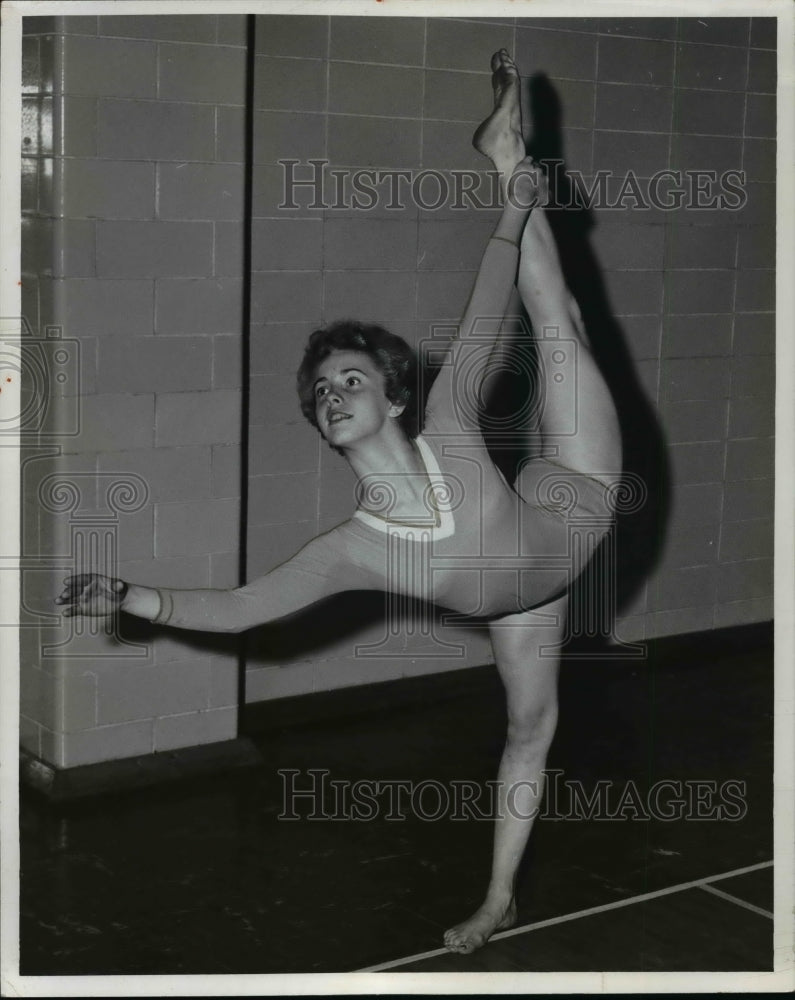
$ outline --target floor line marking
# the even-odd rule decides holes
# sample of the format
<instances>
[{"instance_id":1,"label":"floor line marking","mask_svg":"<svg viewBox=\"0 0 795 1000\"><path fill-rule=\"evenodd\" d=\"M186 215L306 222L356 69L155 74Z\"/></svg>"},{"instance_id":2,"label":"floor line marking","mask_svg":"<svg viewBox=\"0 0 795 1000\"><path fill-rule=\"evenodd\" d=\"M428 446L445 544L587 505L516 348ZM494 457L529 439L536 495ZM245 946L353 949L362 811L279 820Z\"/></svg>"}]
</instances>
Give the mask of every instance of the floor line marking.
<instances>
[{"instance_id":1,"label":"floor line marking","mask_svg":"<svg viewBox=\"0 0 795 1000\"><path fill-rule=\"evenodd\" d=\"M567 922L573 920L609 911L694 888L701 888L711 883L732 877L772 867L774 862L770 860L730 871L657 890L555 917L503 931L492 936L488 942L496 941ZM364 973L384 971L427 958L455 954L444 947L431 950L354 971Z\"/></svg>"},{"instance_id":2,"label":"floor line marking","mask_svg":"<svg viewBox=\"0 0 795 1000\"><path fill-rule=\"evenodd\" d=\"M728 901L769 919L774 919L774 914L769 911L748 902L736 896L715 888L711 885L706 884L699 887L704 891Z\"/></svg>"}]
</instances>

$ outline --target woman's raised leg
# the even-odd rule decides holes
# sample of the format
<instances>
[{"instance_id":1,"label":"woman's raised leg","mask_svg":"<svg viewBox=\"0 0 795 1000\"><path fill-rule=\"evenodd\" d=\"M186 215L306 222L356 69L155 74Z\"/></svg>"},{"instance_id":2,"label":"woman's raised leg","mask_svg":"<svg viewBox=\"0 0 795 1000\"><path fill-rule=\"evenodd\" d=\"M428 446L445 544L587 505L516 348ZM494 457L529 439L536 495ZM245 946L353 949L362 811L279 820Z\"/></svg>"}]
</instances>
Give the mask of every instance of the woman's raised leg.
<instances>
[{"instance_id":1,"label":"woman's raised leg","mask_svg":"<svg viewBox=\"0 0 795 1000\"><path fill-rule=\"evenodd\" d=\"M554 439L556 464L602 481L612 482L621 469L621 444L617 416L612 397L591 353L577 303L566 286L554 238L544 208L538 205L530 213L522 233L517 288L539 344L544 341L544 332L554 332L556 340L574 342L577 354L568 356L569 370L559 374L571 381L572 390L546 392L540 426L542 438ZM503 49L493 55L491 63L495 105L493 111L474 133L473 142L476 148L491 159L499 174L503 194L507 194L511 176L526 155L521 128L519 73L507 51ZM523 491L521 479L516 488L531 504L535 498ZM542 370L551 378L550 365L543 365ZM549 340L550 351L557 347Z\"/></svg>"},{"instance_id":2,"label":"woman's raised leg","mask_svg":"<svg viewBox=\"0 0 795 1000\"><path fill-rule=\"evenodd\" d=\"M530 319L539 349L547 356L561 350L566 359L563 372L551 364L549 357L543 355L541 369L548 382L540 422L540 432L545 445L554 444L552 463L602 483L614 483L621 470L621 438L616 410L612 396L591 352L578 307L565 283L554 238L544 209L539 207L532 211L523 232L517 286L521 299ZM527 470L517 487L527 502L534 503L534 497L527 494ZM556 392L551 378L561 378L569 382L569 391Z\"/></svg>"}]
</instances>

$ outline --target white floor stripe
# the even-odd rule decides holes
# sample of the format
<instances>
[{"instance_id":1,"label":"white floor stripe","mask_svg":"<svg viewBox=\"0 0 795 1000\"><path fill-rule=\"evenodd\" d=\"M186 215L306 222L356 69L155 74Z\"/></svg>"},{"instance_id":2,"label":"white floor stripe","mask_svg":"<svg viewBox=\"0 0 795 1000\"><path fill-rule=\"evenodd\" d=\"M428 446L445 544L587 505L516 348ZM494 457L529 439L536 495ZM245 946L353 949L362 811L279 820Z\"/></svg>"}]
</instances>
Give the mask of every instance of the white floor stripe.
<instances>
[{"instance_id":1,"label":"white floor stripe","mask_svg":"<svg viewBox=\"0 0 795 1000\"><path fill-rule=\"evenodd\" d=\"M707 892L772 920L775 917L773 913L748 902L736 896L715 888L710 885L703 885L699 887Z\"/></svg>"},{"instance_id":2,"label":"white floor stripe","mask_svg":"<svg viewBox=\"0 0 795 1000\"><path fill-rule=\"evenodd\" d=\"M490 937L490 942L496 941L577 919L647 901L694 888L703 888L713 882L772 867L773 860L744 867L727 872L680 884L567 914L500 932ZM444 947L358 970L357 972L378 972L392 969L428 958L445 955L454 954ZM750 904L745 904L753 909Z\"/></svg>"}]
</instances>

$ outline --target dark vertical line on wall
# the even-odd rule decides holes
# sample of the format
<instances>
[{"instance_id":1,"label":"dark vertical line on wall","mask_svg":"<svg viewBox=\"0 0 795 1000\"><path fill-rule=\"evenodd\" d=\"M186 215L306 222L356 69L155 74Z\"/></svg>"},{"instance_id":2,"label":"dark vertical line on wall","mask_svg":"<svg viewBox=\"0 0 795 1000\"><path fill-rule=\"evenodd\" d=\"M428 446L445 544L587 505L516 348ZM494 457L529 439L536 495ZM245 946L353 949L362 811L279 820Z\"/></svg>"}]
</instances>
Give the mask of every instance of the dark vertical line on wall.
<instances>
[{"instance_id":1,"label":"dark vertical line on wall","mask_svg":"<svg viewBox=\"0 0 795 1000\"><path fill-rule=\"evenodd\" d=\"M239 545L239 584L245 583L247 576L247 534L249 485L250 349L252 274L253 163L254 84L256 56L256 16L249 13L246 17L246 65L244 111L245 118L244 142L243 241L241 387L241 451ZM246 633L242 634L239 649L238 678L238 729L239 733L246 700L246 671L248 644Z\"/></svg>"},{"instance_id":2,"label":"dark vertical line on wall","mask_svg":"<svg viewBox=\"0 0 795 1000\"><path fill-rule=\"evenodd\" d=\"M329 141L331 104L330 100L331 86L331 77L332 23L330 15L326 20L325 59L325 92L323 109L323 155L330 163ZM328 284L327 265L327 230L326 223L330 214L325 210L321 217L320 307L321 313L319 319L321 325L326 325L330 320L327 311L327 288ZM322 482L323 467L321 453L321 436L318 435L315 465L317 476L317 484L314 509L314 532L319 534L322 518L324 488Z\"/></svg>"},{"instance_id":3,"label":"dark vertical line on wall","mask_svg":"<svg viewBox=\"0 0 795 1000\"><path fill-rule=\"evenodd\" d=\"M676 236L676 227L681 225L674 219L665 218L663 222L663 245L661 318L659 336L659 354L657 386L657 404L660 404L663 382L663 372L669 336L670 321L667 307L670 285L670 273L669 260L673 259ZM671 96L671 111L668 126L667 169L673 169L674 161L678 162L680 140L680 118L678 101L680 64L679 49L681 42L681 19L676 18L673 46L673 58Z\"/></svg>"},{"instance_id":4,"label":"dark vertical line on wall","mask_svg":"<svg viewBox=\"0 0 795 1000\"><path fill-rule=\"evenodd\" d=\"M717 557L719 567L726 526L725 522L726 506L726 486L731 423L734 398L736 367L736 327L738 278L740 255L741 225L736 225L734 233L734 260L730 332L729 375L728 397L725 414L724 427L724 444L723 459L717 540ZM752 23L753 18L749 17L746 41L746 51L742 122L741 127L741 169L745 170L746 139ZM713 619L712 628L716 627L714 618L717 613L718 598L716 593L713 609Z\"/></svg>"}]
</instances>

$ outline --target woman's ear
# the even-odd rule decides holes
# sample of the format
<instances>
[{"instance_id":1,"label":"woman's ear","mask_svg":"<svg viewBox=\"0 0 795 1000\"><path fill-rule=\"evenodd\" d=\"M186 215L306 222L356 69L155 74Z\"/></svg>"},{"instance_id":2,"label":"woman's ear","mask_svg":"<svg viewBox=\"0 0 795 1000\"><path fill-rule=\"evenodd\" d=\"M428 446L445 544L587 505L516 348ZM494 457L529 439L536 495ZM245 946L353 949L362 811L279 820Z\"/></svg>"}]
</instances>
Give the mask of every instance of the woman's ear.
<instances>
[{"instance_id":1,"label":"woman's ear","mask_svg":"<svg viewBox=\"0 0 795 1000\"><path fill-rule=\"evenodd\" d=\"M405 410L407 404L401 404L391 403L388 412L388 416L398 418Z\"/></svg>"}]
</instances>

